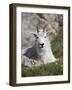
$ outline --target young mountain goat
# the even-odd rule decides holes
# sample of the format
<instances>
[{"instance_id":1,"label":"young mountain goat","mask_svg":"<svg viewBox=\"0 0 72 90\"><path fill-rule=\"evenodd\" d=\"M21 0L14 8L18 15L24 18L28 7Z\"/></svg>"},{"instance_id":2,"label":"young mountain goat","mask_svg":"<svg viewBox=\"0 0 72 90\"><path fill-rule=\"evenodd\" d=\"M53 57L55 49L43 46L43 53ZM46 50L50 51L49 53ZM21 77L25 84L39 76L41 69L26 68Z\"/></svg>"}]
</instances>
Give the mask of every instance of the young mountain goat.
<instances>
[{"instance_id":1,"label":"young mountain goat","mask_svg":"<svg viewBox=\"0 0 72 90\"><path fill-rule=\"evenodd\" d=\"M28 48L24 54L24 56L28 57L31 61L29 61L33 64L34 64L38 63L39 65L39 61L41 61L40 64L45 64L50 63L56 61L56 59L53 54L51 48L51 41L48 35L48 31L47 31L43 28L37 28L37 34L33 34L35 37L35 44L30 48Z\"/></svg>"}]
</instances>

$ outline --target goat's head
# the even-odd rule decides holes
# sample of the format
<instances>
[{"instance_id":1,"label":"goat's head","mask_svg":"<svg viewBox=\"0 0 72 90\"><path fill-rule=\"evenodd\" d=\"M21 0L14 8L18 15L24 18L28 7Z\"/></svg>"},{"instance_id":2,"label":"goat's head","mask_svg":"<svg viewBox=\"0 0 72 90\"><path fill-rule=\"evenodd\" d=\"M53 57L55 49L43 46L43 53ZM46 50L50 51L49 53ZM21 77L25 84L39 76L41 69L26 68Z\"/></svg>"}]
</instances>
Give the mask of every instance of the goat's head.
<instances>
[{"instance_id":1,"label":"goat's head","mask_svg":"<svg viewBox=\"0 0 72 90\"><path fill-rule=\"evenodd\" d=\"M39 48L43 49L45 46L47 39L47 30L46 32L45 27L43 28L40 27L39 29L37 26L37 33L35 34L34 35L36 39L36 43Z\"/></svg>"}]
</instances>

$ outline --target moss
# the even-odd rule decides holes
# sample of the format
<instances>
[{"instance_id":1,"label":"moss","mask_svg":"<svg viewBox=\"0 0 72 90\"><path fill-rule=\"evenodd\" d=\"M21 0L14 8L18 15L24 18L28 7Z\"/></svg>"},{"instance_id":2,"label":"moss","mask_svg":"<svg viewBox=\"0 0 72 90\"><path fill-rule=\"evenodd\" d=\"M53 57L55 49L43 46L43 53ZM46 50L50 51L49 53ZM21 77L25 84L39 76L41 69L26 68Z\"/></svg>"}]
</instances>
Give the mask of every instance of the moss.
<instances>
[{"instance_id":1,"label":"moss","mask_svg":"<svg viewBox=\"0 0 72 90\"><path fill-rule=\"evenodd\" d=\"M62 75L63 73L63 65L62 61L56 61L56 62L44 65L38 66L33 66L32 68L28 67L22 67L22 77L26 77L37 76L45 76L58 75Z\"/></svg>"}]
</instances>

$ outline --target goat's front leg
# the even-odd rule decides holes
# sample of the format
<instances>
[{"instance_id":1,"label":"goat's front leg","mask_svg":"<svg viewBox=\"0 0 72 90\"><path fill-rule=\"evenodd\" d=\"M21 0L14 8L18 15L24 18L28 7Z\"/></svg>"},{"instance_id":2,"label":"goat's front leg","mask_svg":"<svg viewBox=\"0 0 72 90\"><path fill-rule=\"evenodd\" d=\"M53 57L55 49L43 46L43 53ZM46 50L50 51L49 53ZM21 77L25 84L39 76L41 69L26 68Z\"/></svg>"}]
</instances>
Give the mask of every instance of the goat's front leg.
<instances>
[{"instance_id":1,"label":"goat's front leg","mask_svg":"<svg viewBox=\"0 0 72 90\"><path fill-rule=\"evenodd\" d=\"M33 65L37 63L37 61L33 59L34 60L29 61L32 63L30 64L34 64Z\"/></svg>"}]
</instances>

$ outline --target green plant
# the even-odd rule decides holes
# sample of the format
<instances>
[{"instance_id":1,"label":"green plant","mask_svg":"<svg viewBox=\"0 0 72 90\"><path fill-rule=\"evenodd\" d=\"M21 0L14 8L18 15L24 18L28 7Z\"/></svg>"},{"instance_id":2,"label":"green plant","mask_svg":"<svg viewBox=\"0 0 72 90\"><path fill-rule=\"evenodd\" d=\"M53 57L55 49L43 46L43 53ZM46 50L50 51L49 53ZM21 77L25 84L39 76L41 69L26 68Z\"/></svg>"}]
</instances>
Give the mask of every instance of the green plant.
<instances>
[{"instance_id":1,"label":"green plant","mask_svg":"<svg viewBox=\"0 0 72 90\"><path fill-rule=\"evenodd\" d=\"M34 66L30 68L31 67L26 67L22 66L22 77L26 77L37 76L48 76L55 75L59 75L63 74L63 65L62 61L56 61L56 62L48 64L44 65L46 64L39 66Z\"/></svg>"}]
</instances>

